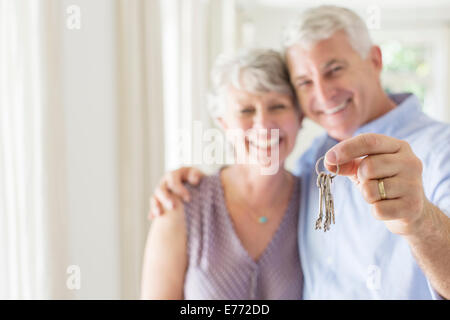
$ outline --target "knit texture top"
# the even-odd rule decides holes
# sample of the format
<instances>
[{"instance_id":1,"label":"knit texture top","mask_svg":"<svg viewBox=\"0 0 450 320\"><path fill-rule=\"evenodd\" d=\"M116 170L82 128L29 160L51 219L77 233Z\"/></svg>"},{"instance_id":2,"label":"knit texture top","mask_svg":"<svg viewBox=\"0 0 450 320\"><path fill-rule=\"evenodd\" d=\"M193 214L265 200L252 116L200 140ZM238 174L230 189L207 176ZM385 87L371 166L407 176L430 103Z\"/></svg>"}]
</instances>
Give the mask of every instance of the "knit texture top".
<instances>
[{"instance_id":1,"label":"knit texture top","mask_svg":"<svg viewBox=\"0 0 450 320\"><path fill-rule=\"evenodd\" d=\"M302 299L302 284L303 280L298 248L297 236L300 190L299 178L296 178L287 208L273 237L256 262L252 259L237 235L230 215L227 209L219 171L214 175L203 177L198 186L192 186L186 184L191 196L191 201L184 204L187 232L188 267L185 278L184 293L184 299L215 299L225 300L258 299Z\"/></svg>"}]
</instances>

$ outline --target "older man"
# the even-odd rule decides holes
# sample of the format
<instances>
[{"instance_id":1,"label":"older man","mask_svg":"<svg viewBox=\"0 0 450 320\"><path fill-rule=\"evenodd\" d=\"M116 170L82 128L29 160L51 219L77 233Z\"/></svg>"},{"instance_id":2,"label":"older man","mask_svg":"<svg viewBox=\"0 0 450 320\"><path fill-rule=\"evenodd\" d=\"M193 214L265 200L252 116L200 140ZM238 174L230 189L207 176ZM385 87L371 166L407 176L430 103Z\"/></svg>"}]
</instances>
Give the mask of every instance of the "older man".
<instances>
[{"instance_id":1,"label":"older man","mask_svg":"<svg viewBox=\"0 0 450 320\"><path fill-rule=\"evenodd\" d=\"M304 277L304 299L415 299L450 298L450 218L450 136L450 126L434 121L421 112L418 99L412 94L387 95L383 90L380 80L382 61L380 48L372 44L366 25L357 15L348 9L332 6L321 6L306 11L288 26L284 35L285 54L292 82L305 115L325 128L328 134L318 137L298 162L297 173L302 176L301 203L299 226L299 245ZM318 192L314 167L317 160L325 154L328 169L335 171L339 167L339 176L333 180L336 221L329 232L323 233L314 229L318 211ZM201 174L193 169L183 168L166 176L152 199L152 211L161 210L161 203L169 203L171 198L169 191L187 197L181 181L195 182Z\"/></svg>"}]
</instances>

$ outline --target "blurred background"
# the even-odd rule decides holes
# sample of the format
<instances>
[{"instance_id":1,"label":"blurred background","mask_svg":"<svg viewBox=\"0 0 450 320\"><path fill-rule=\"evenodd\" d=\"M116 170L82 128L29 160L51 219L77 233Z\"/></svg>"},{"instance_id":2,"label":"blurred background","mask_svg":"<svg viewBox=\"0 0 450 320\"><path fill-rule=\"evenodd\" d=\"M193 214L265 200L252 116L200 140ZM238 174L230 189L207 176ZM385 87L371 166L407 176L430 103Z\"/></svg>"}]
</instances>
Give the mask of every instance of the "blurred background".
<instances>
[{"instance_id":1,"label":"blurred background","mask_svg":"<svg viewBox=\"0 0 450 320\"><path fill-rule=\"evenodd\" d=\"M342 5L355 10L366 20L375 42L381 45L384 62L383 82L388 92L409 91L420 97L425 112L434 118L450 123L450 2L446 0L310 1L300 0L0 0L0 299L138 299L142 256L149 225L147 218L149 197L164 172L185 165L194 165L208 173L218 168L181 158L177 146L181 131L187 140L202 139L191 133L195 122L206 128L213 128L206 106L210 67L219 53L255 46L280 48L282 26L305 8L325 3ZM295 150L288 162L289 168L322 129L306 119Z\"/></svg>"}]
</instances>

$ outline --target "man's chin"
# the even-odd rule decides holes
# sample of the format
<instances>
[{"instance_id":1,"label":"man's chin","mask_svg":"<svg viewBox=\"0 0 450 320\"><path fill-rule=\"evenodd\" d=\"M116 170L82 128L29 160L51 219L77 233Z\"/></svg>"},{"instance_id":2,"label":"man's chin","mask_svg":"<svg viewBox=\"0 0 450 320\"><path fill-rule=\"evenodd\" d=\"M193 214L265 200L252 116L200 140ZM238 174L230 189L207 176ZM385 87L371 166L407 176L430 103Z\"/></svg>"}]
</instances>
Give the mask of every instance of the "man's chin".
<instances>
[{"instance_id":1,"label":"man's chin","mask_svg":"<svg viewBox=\"0 0 450 320\"><path fill-rule=\"evenodd\" d=\"M351 119L350 117L335 117L337 118L320 119L321 121L317 123L328 132L330 136L336 139L336 137L341 137L337 140L342 140L352 136L352 135L358 128L358 126L355 126L356 121Z\"/></svg>"},{"instance_id":2,"label":"man's chin","mask_svg":"<svg viewBox=\"0 0 450 320\"><path fill-rule=\"evenodd\" d=\"M329 128L325 128L329 136L339 141L341 141L352 137L357 128L351 129L349 131L349 127L347 126L343 126L336 128L337 127Z\"/></svg>"}]
</instances>

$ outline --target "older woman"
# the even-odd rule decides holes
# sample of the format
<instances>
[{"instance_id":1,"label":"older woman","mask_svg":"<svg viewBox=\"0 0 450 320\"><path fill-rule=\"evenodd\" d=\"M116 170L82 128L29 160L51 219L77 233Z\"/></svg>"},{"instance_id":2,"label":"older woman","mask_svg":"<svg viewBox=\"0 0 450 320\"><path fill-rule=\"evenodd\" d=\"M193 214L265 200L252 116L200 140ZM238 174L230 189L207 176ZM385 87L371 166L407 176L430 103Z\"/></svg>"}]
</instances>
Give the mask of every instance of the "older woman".
<instances>
[{"instance_id":1,"label":"older woman","mask_svg":"<svg viewBox=\"0 0 450 320\"><path fill-rule=\"evenodd\" d=\"M241 145L247 155L256 154L256 160L250 163L240 162L222 169L214 175L203 178L197 187L186 185L191 195L191 201L177 204L173 210L154 220L149 233L144 259L142 285L142 298L156 299L301 299L302 276L297 241L297 224L299 208L299 179L284 169L284 161L293 149L302 118L290 84L287 70L280 54L271 50L252 50L230 57L220 57L213 70L215 117L225 131L240 129L244 132L255 131L257 135L243 135ZM262 170L273 165L275 160L278 168L270 174L262 174ZM260 135L261 129L269 134Z\"/></svg>"}]
</instances>

